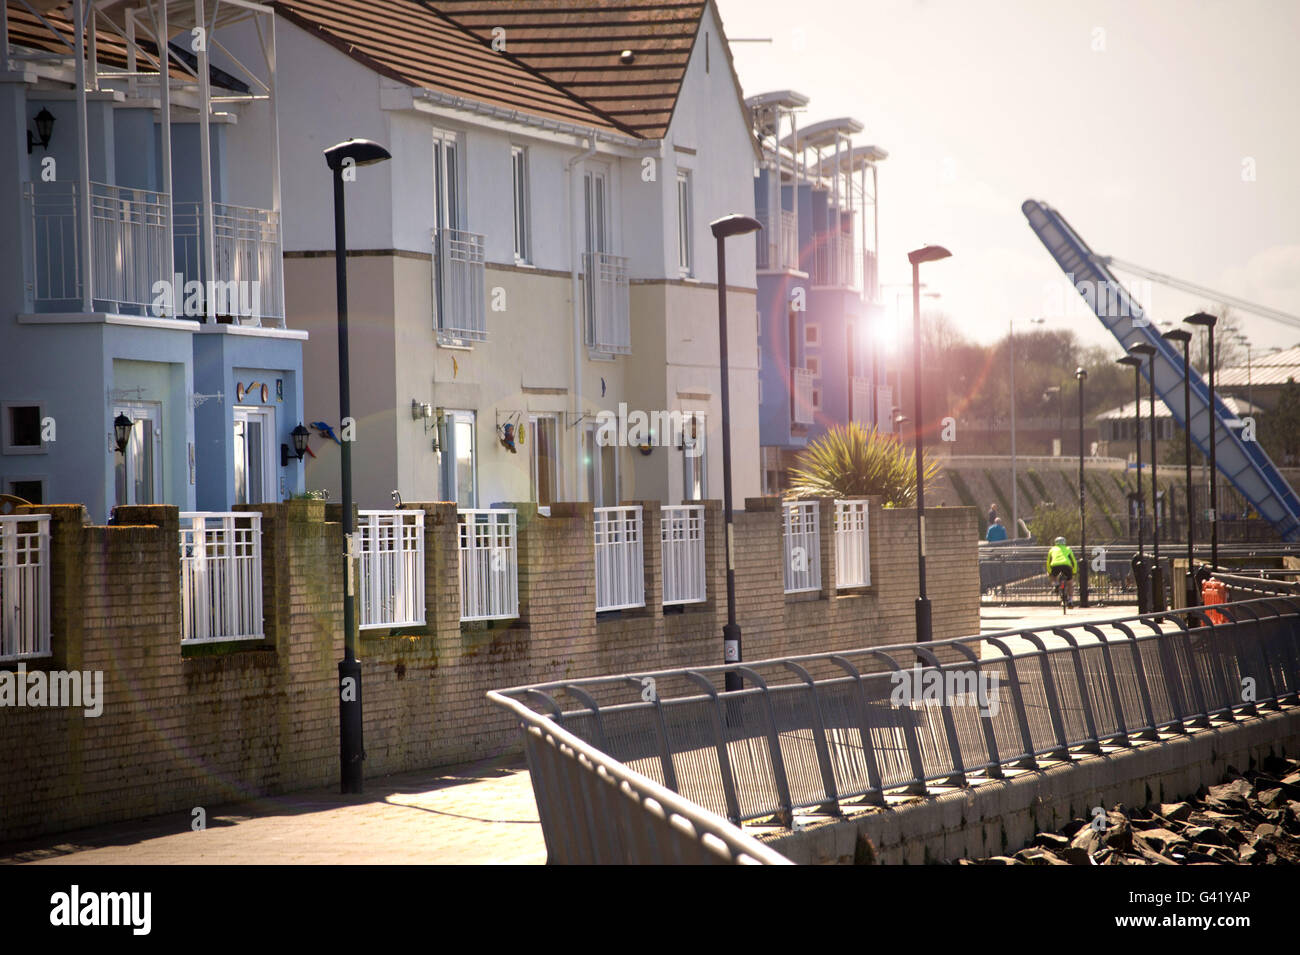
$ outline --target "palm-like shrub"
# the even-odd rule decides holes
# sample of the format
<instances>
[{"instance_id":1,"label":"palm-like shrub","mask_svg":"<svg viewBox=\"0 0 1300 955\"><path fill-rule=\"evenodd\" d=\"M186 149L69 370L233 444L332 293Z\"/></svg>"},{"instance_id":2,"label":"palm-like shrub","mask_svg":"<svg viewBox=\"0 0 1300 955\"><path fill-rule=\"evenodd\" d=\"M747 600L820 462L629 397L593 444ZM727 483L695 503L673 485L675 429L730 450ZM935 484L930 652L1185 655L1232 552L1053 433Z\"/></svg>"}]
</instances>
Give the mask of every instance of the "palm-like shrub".
<instances>
[{"instance_id":1,"label":"palm-like shrub","mask_svg":"<svg viewBox=\"0 0 1300 955\"><path fill-rule=\"evenodd\" d=\"M845 497L880 495L886 507L915 507L916 460L914 452L906 450L895 437L884 435L853 422L846 426L836 426L799 453L791 470L792 485L786 495L790 497L824 496ZM941 469L938 461L925 461L923 479L927 490L932 488Z\"/></svg>"}]
</instances>

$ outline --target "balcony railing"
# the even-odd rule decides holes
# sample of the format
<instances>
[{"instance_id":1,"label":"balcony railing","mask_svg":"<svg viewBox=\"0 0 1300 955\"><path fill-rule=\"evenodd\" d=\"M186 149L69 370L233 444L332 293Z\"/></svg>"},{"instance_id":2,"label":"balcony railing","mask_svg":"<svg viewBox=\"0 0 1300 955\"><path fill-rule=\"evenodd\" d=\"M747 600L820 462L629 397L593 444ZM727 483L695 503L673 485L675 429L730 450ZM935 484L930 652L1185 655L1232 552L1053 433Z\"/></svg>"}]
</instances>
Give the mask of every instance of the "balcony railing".
<instances>
[{"instance_id":1,"label":"balcony railing","mask_svg":"<svg viewBox=\"0 0 1300 955\"><path fill-rule=\"evenodd\" d=\"M206 512L182 512L180 516L181 600L181 643L185 644L260 639L264 638L262 586L261 514L251 512L214 513Z\"/></svg>"},{"instance_id":2,"label":"balcony railing","mask_svg":"<svg viewBox=\"0 0 1300 955\"><path fill-rule=\"evenodd\" d=\"M516 530L517 512L512 509L463 509L458 512L459 524L460 600L460 620L477 621L518 618L518 563Z\"/></svg>"},{"instance_id":3,"label":"balcony railing","mask_svg":"<svg viewBox=\"0 0 1300 955\"><path fill-rule=\"evenodd\" d=\"M819 509L816 501L790 502L783 504L784 575L784 592L788 594L820 590L821 586Z\"/></svg>"},{"instance_id":4,"label":"balcony railing","mask_svg":"<svg viewBox=\"0 0 1300 955\"><path fill-rule=\"evenodd\" d=\"M27 277L34 307L39 311L82 310L85 298L83 271L89 257L91 308L148 313L157 296L156 282L172 280L168 267L168 244L171 240L170 201L166 193L90 182L90 235L88 244L82 234L78 182L26 183L23 192L28 209L32 259Z\"/></svg>"},{"instance_id":5,"label":"balcony railing","mask_svg":"<svg viewBox=\"0 0 1300 955\"><path fill-rule=\"evenodd\" d=\"M13 661L51 655L50 580L50 546L49 515L0 515L0 661Z\"/></svg>"},{"instance_id":6,"label":"balcony railing","mask_svg":"<svg viewBox=\"0 0 1300 955\"><path fill-rule=\"evenodd\" d=\"M872 383L869 378L855 376L851 380L851 397L852 403L851 412L852 420L865 427L870 427L874 425Z\"/></svg>"},{"instance_id":7,"label":"balcony railing","mask_svg":"<svg viewBox=\"0 0 1300 955\"><path fill-rule=\"evenodd\" d=\"M610 354L627 354L631 352L628 270L628 258L601 252L588 252L583 255L585 281L587 345L595 351Z\"/></svg>"},{"instance_id":8,"label":"balcony railing","mask_svg":"<svg viewBox=\"0 0 1300 955\"><path fill-rule=\"evenodd\" d=\"M861 280L860 272L861 262L855 254L852 233L842 233L839 240L836 244L837 253L837 272L835 278L835 284L842 287L858 287Z\"/></svg>"},{"instance_id":9,"label":"balcony railing","mask_svg":"<svg viewBox=\"0 0 1300 955\"><path fill-rule=\"evenodd\" d=\"M876 398L878 417L876 424L877 428L883 433L891 433L895 431L892 412L894 398L892 386L885 385L876 387Z\"/></svg>"},{"instance_id":10,"label":"balcony railing","mask_svg":"<svg viewBox=\"0 0 1300 955\"><path fill-rule=\"evenodd\" d=\"M704 505L664 506L661 511L661 536L663 583L663 602L664 606L703 602L706 598L704 515Z\"/></svg>"},{"instance_id":11,"label":"balcony railing","mask_svg":"<svg viewBox=\"0 0 1300 955\"><path fill-rule=\"evenodd\" d=\"M357 531L361 570L358 597L359 629L385 628L420 625L425 622L425 574L424 515L422 511L363 511L359 512Z\"/></svg>"},{"instance_id":12,"label":"balcony railing","mask_svg":"<svg viewBox=\"0 0 1300 955\"><path fill-rule=\"evenodd\" d=\"M441 228L433 231L432 236L434 250L433 281L435 325L440 340L455 342L486 341L486 306L485 236L459 229Z\"/></svg>"},{"instance_id":13,"label":"balcony railing","mask_svg":"<svg viewBox=\"0 0 1300 955\"><path fill-rule=\"evenodd\" d=\"M757 246L757 269L798 269L798 242L796 217L793 211L782 209L774 216L766 210L759 210L757 217L764 229L756 234Z\"/></svg>"},{"instance_id":14,"label":"balcony railing","mask_svg":"<svg viewBox=\"0 0 1300 955\"><path fill-rule=\"evenodd\" d=\"M213 276L204 276L203 233L204 216L201 202L176 203L174 210L175 269L186 282L196 280L203 284L196 317L230 318L238 324L284 327L283 273L279 213L270 210L213 202ZM176 289L177 309L193 307L183 289Z\"/></svg>"},{"instance_id":15,"label":"balcony railing","mask_svg":"<svg viewBox=\"0 0 1300 955\"><path fill-rule=\"evenodd\" d=\"M870 586L869 545L867 501L857 500L836 500L834 535L836 554L836 589Z\"/></svg>"},{"instance_id":16,"label":"balcony railing","mask_svg":"<svg viewBox=\"0 0 1300 955\"><path fill-rule=\"evenodd\" d=\"M792 419L795 424L809 425L814 423L815 417L813 402L814 376L810 370L796 367L791 369L793 401Z\"/></svg>"},{"instance_id":17,"label":"balcony railing","mask_svg":"<svg viewBox=\"0 0 1300 955\"><path fill-rule=\"evenodd\" d=\"M596 611L601 612L645 606L644 580L642 509L639 505L594 508L594 525L596 597Z\"/></svg>"}]
</instances>

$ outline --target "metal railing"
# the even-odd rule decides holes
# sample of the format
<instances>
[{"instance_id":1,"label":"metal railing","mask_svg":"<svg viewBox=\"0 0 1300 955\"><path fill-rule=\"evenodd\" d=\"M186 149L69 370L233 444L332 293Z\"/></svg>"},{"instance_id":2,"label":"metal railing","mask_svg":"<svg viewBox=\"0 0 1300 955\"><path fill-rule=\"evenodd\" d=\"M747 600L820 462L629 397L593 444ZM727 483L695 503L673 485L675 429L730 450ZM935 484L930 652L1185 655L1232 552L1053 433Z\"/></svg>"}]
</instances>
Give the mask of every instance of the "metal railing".
<instances>
[{"instance_id":1,"label":"metal railing","mask_svg":"<svg viewBox=\"0 0 1300 955\"><path fill-rule=\"evenodd\" d=\"M894 397L892 385L877 386L876 393L877 410L878 418L876 425L877 429L883 433L892 433L896 430L892 413Z\"/></svg>"},{"instance_id":2,"label":"metal railing","mask_svg":"<svg viewBox=\"0 0 1300 955\"><path fill-rule=\"evenodd\" d=\"M433 270L435 325L438 335L447 341L483 341L487 339L486 304L485 235L444 227L433 230L432 237L434 251Z\"/></svg>"},{"instance_id":3,"label":"metal railing","mask_svg":"<svg viewBox=\"0 0 1300 955\"><path fill-rule=\"evenodd\" d=\"M420 625L426 620L425 578L424 513L420 511L382 510L361 510L356 528L358 557L360 561L360 584L357 596L359 630Z\"/></svg>"},{"instance_id":4,"label":"metal railing","mask_svg":"<svg viewBox=\"0 0 1300 955\"><path fill-rule=\"evenodd\" d=\"M817 501L783 503L784 591L786 594L821 590L821 578L820 515Z\"/></svg>"},{"instance_id":5,"label":"metal railing","mask_svg":"<svg viewBox=\"0 0 1300 955\"><path fill-rule=\"evenodd\" d=\"M644 582L643 529L642 506L637 505L593 508L595 555L596 612L603 612L645 606Z\"/></svg>"},{"instance_id":6,"label":"metal railing","mask_svg":"<svg viewBox=\"0 0 1300 955\"><path fill-rule=\"evenodd\" d=\"M261 514L253 512L182 512L180 516L181 602L181 643L186 644L263 639L263 584L261 538Z\"/></svg>"},{"instance_id":7,"label":"metal railing","mask_svg":"<svg viewBox=\"0 0 1300 955\"><path fill-rule=\"evenodd\" d=\"M981 596L982 602L1006 605L1025 603L1056 603L1059 599L1045 565L1051 547L1046 545L1007 542L979 545ZM1088 568L1089 598L1092 603L1137 602L1137 588L1131 564L1137 547L1130 545L1102 544L1089 546L1086 561L1083 553L1076 554L1079 566L1074 585L1075 600L1079 599L1079 576ZM1162 551L1163 578L1168 595L1171 584L1170 552ZM1169 546L1173 556L1181 556L1175 545Z\"/></svg>"},{"instance_id":8,"label":"metal railing","mask_svg":"<svg viewBox=\"0 0 1300 955\"><path fill-rule=\"evenodd\" d=\"M706 600L705 518L703 505L673 505L662 507L660 520L663 585L663 606L702 602Z\"/></svg>"},{"instance_id":9,"label":"metal railing","mask_svg":"<svg viewBox=\"0 0 1300 955\"><path fill-rule=\"evenodd\" d=\"M49 515L0 515L0 662L51 656L50 573L50 542Z\"/></svg>"},{"instance_id":10,"label":"metal railing","mask_svg":"<svg viewBox=\"0 0 1300 955\"><path fill-rule=\"evenodd\" d=\"M586 308L586 344L595 351L612 354L627 354L631 352L628 259L602 252L587 252L583 256Z\"/></svg>"},{"instance_id":11,"label":"metal railing","mask_svg":"<svg viewBox=\"0 0 1300 955\"><path fill-rule=\"evenodd\" d=\"M766 210L759 210L756 217L762 223L763 229L756 234L757 246L757 260L756 267L760 269L783 269L794 270L798 269L798 242L796 214L790 210L780 209L775 216ZM774 217L777 223L774 230Z\"/></svg>"},{"instance_id":12,"label":"metal railing","mask_svg":"<svg viewBox=\"0 0 1300 955\"><path fill-rule=\"evenodd\" d=\"M154 284L174 278L168 272L168 245L171 241L170 199L168 194L92 181L90 185L90 243L82 237L78 182L24 183L24 197L29 209L32 260L28 278L34 305L81 310L84 298L83 275L85 256L89 256L92 306L116 310L126 307L143 313L149 311L157 296Z\"/></svg>"},{"instance_id":13,"label":"metal railing","mask_svg":"<svg viewBox=\"0 0 1300 955\"><path fill-rule=\"evenodd\" d=\"M813 424L815 420L815 412L813 403L814 377L811 371L806 368L795 367L791 369L793 397L792 419L795 424Z\"/></svg>"},{"instance_id":14,"label":"metal railing","mask_svg":"<svg viewBox=\"0 0 1300 955\"><path fill-rule=\"evenodd\" d=\"M851 380L851 414L852 420L867 428L874 426L872 383L871 379L863 377L854 376Z\"/></svg>"},{"instance_id":15,"label":"metal railing","mask_svg":"<svg viewBox=\"0 0 1300 955\"><path fill-rule=\"evenodd\" d=\"M508 696L492 690L487 697L518 719L550 864L791 864L787 859L725 819L685 799L643 775L628 768L555 723Z\"/></svg>"},{"instance_id":16,"label":"metal railing","mask_svg":"<svg viewBox=\"0 0 1300 955\"><path fill-rule=\"evenodd\" d=\"M1064 760L1071 754L1159 741L1158 733L1183 733L1300 701L1300 597L1291 593L1168 613L770 660L555 682L499 691L499 695L546 711L547 718L619 763L733 823L773 817L789 826L797 809L837 812L845 801L881 803L886 791L925 792L928 784L963 785L975 774L997 779L1008 766L1039 768L1041 759ZM728 670L741 674L747 686L738 692L721 690ZM564 710L557 697L573 702Z\"/></svg>"},{"instance_id":17,"label":"metal railing","mask_svg":"<svg viewBox=\"0 0 1300 955\"><path fill-rule=\"evenodd\" d=\"M868 511L868 502L864 500L836 500L834 515L834 537L836 552L836 589L871 586Z\"/></svg>"},{"instance_id":18,"label":"metal railing","mask_svg":"<svg viewBox=\"0 0 1300 955\"><path fill-rule=\"evenodd\" d=\"M460 594L460 620L465 621L479 621L499 619L513 619L519 616L518 583L517 511L513 509L463 509L458 511Z\"/></svg>"},{"instance_id":19,"label":"metal railing","mask_svg":"<svg viewBox=\"0 0 1300 955\"><path fill-rule=\"evenodd\" d=\"M174 214L175 267L185 281L196 280L202 283L199 307L194 316L230 317L242 325L283 327L285 323L283 288L283 262L280 244L280 215L272 210L213 202L214 274L210 277L204 274L202 202L175 203ZM177 309L190 307L183 289L175 289Z\"/></svg>"}]
</instances>

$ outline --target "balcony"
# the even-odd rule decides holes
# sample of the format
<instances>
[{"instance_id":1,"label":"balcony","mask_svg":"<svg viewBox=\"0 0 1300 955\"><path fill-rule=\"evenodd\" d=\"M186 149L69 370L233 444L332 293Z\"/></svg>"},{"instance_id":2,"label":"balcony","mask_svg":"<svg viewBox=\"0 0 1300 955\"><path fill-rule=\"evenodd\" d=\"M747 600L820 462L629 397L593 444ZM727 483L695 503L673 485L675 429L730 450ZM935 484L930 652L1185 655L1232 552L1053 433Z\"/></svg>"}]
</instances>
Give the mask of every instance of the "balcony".
<instances>
[{"instance_id":1,"label":"balcony","mask_svg":"<svg viewBox=\"0 0 1300 955\"><path fill-rule=\"evenodd\" d=\"M170 279L171 204L167 194L91 181L89 188L89 243L83 234L78 182L29 182L23 185L32 256L26 279L35 312L80 311L102 311L148 314L156 296L155 283Z\"/></svg>"},{"instance_id":2,"label":"balcony","mask_svg":"<svg viewBox=\"0 0 1300 955\"><path fill-rule=\"evenodd\" d=\"M459 229L441 228L432 232L435 324L439 343L460 344L487 340L486 308L485 236Z\"/></svg>"},{"instance_id":3,"label":"balcony","mask_svg":"<svg viewBox=\"0 0 1300 955\"><path fill-rule=\"evenodd\" d=\"M872 412L873 397L872 392L872 381L868 378L854 376L851 380L851 397L852 401L851 414L852 420L865 427L871 427L874 423Z\"/></svg>"},{"instance_id":4,"label":"balcony","mask_svg":"<svg viewBox=\"0 0 1300 955\"><path fill-rule=\"evenodd\" d=\"M756 234L757 248L757 268L772 270L797 270L799 266L798 257L798 244L796 216L793 211L781 209L776 218L765 210L758 210L757 217L764 229Z\"/></svg>"},{"instance_id":5,"label":"balcony","mask_svg":"<svg viewBox=\"0 0 1300 955\"><path fill-rule=\"evenodd\" d=\"M812 372L805 368L792 368L792 395L793 399L792 420L794 424L811 425L815 420L813 400L814 378Z\"/></svg>"},{"instance_id":6,"label":"balcony","mask_svg":"<svg viewBox=\"0 0 1300 955\"><path fill-rule=\"evenodd\" d=\"M586 344L594 351L606 354L630 354L631 348L628 274L628 259L602 252L588 252L583 255L586 307Z\"/></svg>"},{"instance_id":7,"label":"balcony","mask_svg":"<svg viewBox=\"0 0 1300 955\"><path fill-rule=\"evenodd\" d=\"M175 270L187 281L200 281L202 290L198 308L177 288L178 305L203 316L243 325L285 327L279 213L269 210L213 202L213 276L204 276L203 233L204 218L202 203L188 202L174 205Z\"/></svg>"}]
</instances>

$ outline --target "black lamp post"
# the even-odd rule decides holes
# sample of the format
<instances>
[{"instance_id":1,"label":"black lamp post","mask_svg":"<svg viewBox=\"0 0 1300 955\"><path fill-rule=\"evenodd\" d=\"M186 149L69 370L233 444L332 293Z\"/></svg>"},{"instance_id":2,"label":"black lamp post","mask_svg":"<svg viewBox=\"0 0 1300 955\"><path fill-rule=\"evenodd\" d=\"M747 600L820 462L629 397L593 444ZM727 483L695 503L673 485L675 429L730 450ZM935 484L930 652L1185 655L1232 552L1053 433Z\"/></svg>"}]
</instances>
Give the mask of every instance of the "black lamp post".
<instances>
[{"instance_id":1,"label":"black lamp post","mask_svg":"<svg viewBox=\"0 0 1300 955\"><path fill-rule=\"evenodd\" d=\"M927 246L909 253L908 258L912 268L913 311L914 420L912 424L915 443L916 484L918 532L918 569L919 591L915 606L917 642L929 642L932 638L932 625L931 606L926 589L923 459L923 423L921 373L921 324L919 267L922 263L936 261L950 257L951 253L941 246Z\"/></svg>"},{"instance_id":2,"label":"black lamp post","mask_svg":"<svg viewBox=\"0 0 1300 955\"><path fill-rule=\"evenodd\" d=\"M1199 605L1198 593L1194 577L1194 501L1192 481L1191 449L1190 374L1190 347L1191 333L1185 329L1177 328L1165 332L1162 337L1167 340L1181 343L1183 347L1183 375L1184 409L1187 542L1186 606L1190 607Z\"/></svg>"},{"instance_id":3,"label":"black lamp post","mask_svg":"<svg viewBox=\"0 0 1300 955\"><path fill-rule=\"evenodd\" d=\"M120 412L114 420L114 437L116 449L118 453L124 454L128 445L132 428L135 423L124 414Z\"/></svg>"},{"instance_id":4,"label":"black lamp post","mask_svg":"<svg viewBox=\"0 0 1300 955\"><path fill-rule=\"evenodd\" d=\"M1157 453L1157 426L1155 406L1154 365L1155 347L1144 342L1130 346L1130 352L1146 357L1149 387L1150 437L1152 477L1151 481L1153 508L1152 541L1153 545L1153 565L1150 578L1152 583L1151 592L1153 602L1148 609L1155 611L1164 609L1164 598L1160 567L1159 542L1160 503L1157 479L1158 470Z\"/></svg>"},{"instance_id":5,"label":"black lamp post","mask_svg":"<svg viewBox=\"0 0 1300 955\"><path fill-rule=\"evenodd\" d=\"M344 438L341 444L342 524L345 544L344 591L345 652L338 666L340 731L341 793L362 793L364 755L361 686L361 667L355 653L355 596L351 441ZM363 139L351 139L324 150L326 161L333 174L333 199L334 203L340 428L350 415L345 204L344 192L345 174L356 167L370 165L391 158L390 153L379 144Z\"/></svg>"},{"instance_id":6,"label":"black lamp post","mask_svg":"<svg viewBox=\"0 0 1300 955\"><path fill-rule=\"evenodd\" d=\"M1087 370L1082 367L1077 367L1075 377L1078 382L1079 485L1080 541L1080 555L1082 559L1082 566L1079 584L1080 606L1086 609L1089 605L1089 568L1086 547L1086 513L1085 502L1086 498L1084 466L1084 383L1087 377Z\"/></svg>"},{"instance_id":7,"label":"black lamp post","mask_svg":"<svg viewBox=\"0 0 1300 955\"><path fill-rule=\"evenodd\" d=\"M1117 363L1133 367L1135 372L1135 444L1137 464L1138 542L1138 552L1133 561L1134 579L1138 586L1139 608L1142 613L1149 607L1149 601L1142 582L1146 578L1139 572L1141 562L1145 560L1144 547L1144 533L1145 503L1142 488L1142 467L1140 421L1140 407L1141 403L1140 382L1141 358L1130 353L1118 359Z\"/></svg>"},{"instance_id":8,"label":"black lamp post","mask_svg":"<svg viewBox=\"0 0 1300 955\"><path fill-rule=\"evenodd\" d=\"M731 460L729 385L725 251L725 241L728 237L752 233L761 229L762 225L756 219L738 214L731 214L710 222L710 228L716 240L717 254L717 284L718 288L723 462L725 539L727 570L727 598L728 620L723 629L724 663L741 663L741 631L736 621L735 600L735 570ZM730 691L743 689L743 682L739 673L729 669L725 674L725 690Z\"/></svg>"},{"instance_id":9,"label":"black lamp post","mask_svg":"<svg viewBox=\"0 0 1300 955\"><path fill-rule=\"evenodd\" d=\"M1216 452L1217 442L1215 384L1215 361L1214 332L1218 317L1201 311L1182 320L1187 324L1204 327L1208 333L1209 398L1208 431L1210 486L1210 503L1208 511L1211 540L1211 568L1218 568L1217 551L1218 538L1217 531L1217 467Z\"/></svg>"}]
</instances>

